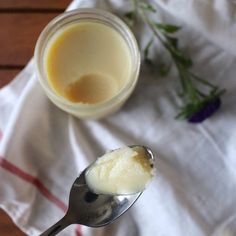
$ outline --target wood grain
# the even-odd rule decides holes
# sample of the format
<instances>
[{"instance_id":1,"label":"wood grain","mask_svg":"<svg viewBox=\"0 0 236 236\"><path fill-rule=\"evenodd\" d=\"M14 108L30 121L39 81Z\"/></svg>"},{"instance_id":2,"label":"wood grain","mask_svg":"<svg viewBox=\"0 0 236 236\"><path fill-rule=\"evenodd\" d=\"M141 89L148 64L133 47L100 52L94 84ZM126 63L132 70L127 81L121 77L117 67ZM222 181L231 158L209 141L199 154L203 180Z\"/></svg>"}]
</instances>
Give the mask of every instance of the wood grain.
<instances>
[{"instance_id":1,"label":"wood grain","mask_svg":"<svg viewBox=\"0 0 236 236\"><path fill-rule=\"evenodd\" d=\"M15 69L1 70L0 68L0 88L1 88L9 83L21 70L19 69Z\"/></svg>"},{"instance_id":2,"label":"wood grain","mask_svg":"<svg viewBox=\"0 0 236 236\"><path fill-rule=\"evenodd\" d=\"M21 230L16 227L9 216L1 209L0 210L0 234L4 236L24 236L27 234L24 234Z\"/></svg>"},{"instance_id":3,"label":"wood grain","mask_svg":"<svg viewBox=\"0 0 236 236\"><path fill-rule=\"evenodd\" d=\"M25 14L17 13L12 14L2 13L0 16L0 43L1 47L0 54L0 65L25 65L33 55L35 44L37 39L39 35L42 30L51 19L58 15L54 13L43 13L45 14L29 13Z\"/></svg>"},{"instance_id":4,"label":"wood grain","mask_svg":"<svg viewBox=\"0 0 236 236\"><path fill-rule=\"evenodd\" d=\"M63 10L68 6L71 1L72 0L0 0L0 9L10 9L8 8L15 9L22 9L26 8L31 9L59 9Z\"/></svg>"},{"instance_id":5,"label":"wood grain","mask_svg":"<svg viewBox=\"0 0 236 236\"><path fill-rule=\"evenodd\" d=\"M60 13L62 13L72 0L0 0L0 48L1 46L0 55L0 88L8 84L25 65L33 55L34 47L37 39L41 31L50 20ZM4 211L0 209L0 235L7 236L26 236L21 230L17 228L8 215Z\"/></svg>"}]
</instances>

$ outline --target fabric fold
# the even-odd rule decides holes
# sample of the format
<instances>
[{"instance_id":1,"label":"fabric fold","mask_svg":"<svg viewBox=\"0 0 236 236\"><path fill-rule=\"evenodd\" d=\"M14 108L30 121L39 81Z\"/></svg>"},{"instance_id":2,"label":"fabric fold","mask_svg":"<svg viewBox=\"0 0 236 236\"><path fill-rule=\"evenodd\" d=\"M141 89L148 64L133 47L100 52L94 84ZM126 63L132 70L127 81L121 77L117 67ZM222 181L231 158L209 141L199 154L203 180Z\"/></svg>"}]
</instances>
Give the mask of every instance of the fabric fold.
<instances>
[{"instance_id":1,"label":"fabric fold","mask_svg":"<svg viewBox=\"0 0 236 236\"><path fill-rule=\"evenodd\" d=\"M137 86L133 94L120 111L102 120L80 120L63 112L49 101L38 82L33 59L27 66L10 84L0 90L0 129L2 133L0 144L0 205L23 231L29 235L39 235L63 216L67 208L70 187L75 179L86 166L107 151L127 145L137 144L146 145L154 152L156 159L157 174L150 186L131 209L117 221L106 227L94 229L83 226L77 227L77 235L84 236L127 236L151 236L156 235L183 236L236 235L236 164L235 133L236 127L235 118L236 114L235 97L236 86L235 77L236 72L235 61L236 50L234 40L236 32L234 20L235 5L233 1L213 0L209 2L189 0L157 0L153 2L158 8L157 19L167 19L171 22L183 25L179 36L194 60L194 71L227 89L227 93L222 97L223 105L220 111L200 125L192 125L182 121L176 121L174 117L181 102L176 93L178 86L176 74L163 79L143 65ZM74 0L67 10L82 7L101 7L118 15L127 10L127 1L92 1ZM148 33L137 36L141 46L150 38L147 28L141 30ZM76 226L70 226L60 235L76 235Z\"/></svg>"}]
</instances>

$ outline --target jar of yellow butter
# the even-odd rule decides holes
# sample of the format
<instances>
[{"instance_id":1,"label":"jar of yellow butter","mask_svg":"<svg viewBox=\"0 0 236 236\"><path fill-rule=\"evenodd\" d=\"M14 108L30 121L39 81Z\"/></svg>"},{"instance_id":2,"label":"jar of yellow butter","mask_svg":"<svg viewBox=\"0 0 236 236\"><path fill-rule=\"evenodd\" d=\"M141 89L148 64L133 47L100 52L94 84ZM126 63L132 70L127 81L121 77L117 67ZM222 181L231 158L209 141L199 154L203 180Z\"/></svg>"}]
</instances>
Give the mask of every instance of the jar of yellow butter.
<instances>
[{"instance_id":1,"label":"jar of yellow butter","mask_svg":"<svg viewBox=\"0 0 236 236\"><path fill-rule=\"evenodd\" d=\"M136 40L132 33L125 23L117 17L110 13L99 9L85 9L85 8L64 13L51 21L45 28L40 35L35 48L35 59L38 76L40 83L51 101L61 109L79 118L92 118L94 119L104 117L118 110L128 98L134 89L138 78L140 63L140 56Z\"/></svg>"}]
</instances>

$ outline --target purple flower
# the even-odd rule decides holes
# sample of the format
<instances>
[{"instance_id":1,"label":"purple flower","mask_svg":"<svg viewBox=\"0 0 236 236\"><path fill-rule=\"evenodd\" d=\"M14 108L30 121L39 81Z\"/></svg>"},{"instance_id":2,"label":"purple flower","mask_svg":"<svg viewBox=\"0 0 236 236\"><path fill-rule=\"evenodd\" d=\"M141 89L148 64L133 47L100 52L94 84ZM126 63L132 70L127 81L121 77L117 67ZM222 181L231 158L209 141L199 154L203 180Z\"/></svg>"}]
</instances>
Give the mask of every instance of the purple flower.
<instances>
[{"instance_id":1,"label":"purple flower","mask_svg":"<svg viewBox=\"0 0 236 236\"><path fill-rule=\"evenodd\" d=\"M188 122L193 123L199 123L203 122L203 121L211 116L219 109L221 105L221 101L219 97L217 97L213 100L210 100L204 103L200 110L199 110L194 114L188 118Z\"/></svg>"}]
</instances>

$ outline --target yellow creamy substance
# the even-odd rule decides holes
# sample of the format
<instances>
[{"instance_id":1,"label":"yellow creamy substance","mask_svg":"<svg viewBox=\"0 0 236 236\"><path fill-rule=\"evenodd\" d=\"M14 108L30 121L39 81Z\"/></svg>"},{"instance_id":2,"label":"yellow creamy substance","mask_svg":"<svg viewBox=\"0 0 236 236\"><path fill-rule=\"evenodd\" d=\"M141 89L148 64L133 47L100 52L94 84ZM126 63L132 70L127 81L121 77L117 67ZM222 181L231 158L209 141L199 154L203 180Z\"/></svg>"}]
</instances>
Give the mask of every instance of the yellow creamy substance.
<instances>
[{"instance_id":1,"label":"yellow creamy substance","mask_svg":"<svg viewBox=\"0 0 236 236\"><path fill-rule=\"evenodd\" d=\"M144 148L133 148L125 147L108 153L101 157L91 166L86 174L86 182L92 191L96 193L111 194L130 194L139 192L143 190L153 177L153 167L146 155Z\"/></svg>"},{"instance_id":2,"label":"yellow creamy substance","mask_svg":"<svg viewBox=\"0 0 236 236\"><path fill-rule=\"evenodd\" d=\"M74 23L58 32L51 40L47 49L45 59L45 67L49 83L56 92L68 100L77 103L95 104L108 100L117 94L129 80L131 72L131 57L129 49L125 41L117 31L104 24L93 22L82 22L78 23Z\"/></svg>"}]
</instances>

